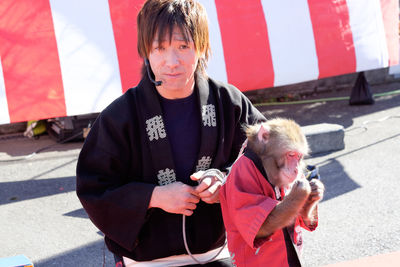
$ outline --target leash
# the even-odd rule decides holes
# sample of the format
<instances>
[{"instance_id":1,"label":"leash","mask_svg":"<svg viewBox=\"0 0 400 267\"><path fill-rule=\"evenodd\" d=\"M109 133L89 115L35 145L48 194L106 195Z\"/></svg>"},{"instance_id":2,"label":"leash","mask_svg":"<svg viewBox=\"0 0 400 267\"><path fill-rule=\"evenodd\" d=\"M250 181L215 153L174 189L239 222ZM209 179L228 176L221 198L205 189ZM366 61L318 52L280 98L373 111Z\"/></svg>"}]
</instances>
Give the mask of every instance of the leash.
<instances>
[{"instance_id":1,"label":"leash","mask_svg":"<svg viewBox=\"0 0 400 267\"><path fill-rule=\"evenodd\" d=\"M197 263L201 265L205 264L212 261L218 256L219 256L222 251L225 247L227 243L227 240L221 248L214 256L209 259L205 261L201 261L195 258L194 256L191 252L189 248L187 243L186 232L186 217L187 216L183 215L182 222L182 227L183 239L185 247L186 250L189 256ZM199 180L199 184L206 178L210 177L213 178L217 178L223 185L225 181L223 173L220 170L216 169L208 169L210 170L206 170Z\"/></svg>"}]
</instances>

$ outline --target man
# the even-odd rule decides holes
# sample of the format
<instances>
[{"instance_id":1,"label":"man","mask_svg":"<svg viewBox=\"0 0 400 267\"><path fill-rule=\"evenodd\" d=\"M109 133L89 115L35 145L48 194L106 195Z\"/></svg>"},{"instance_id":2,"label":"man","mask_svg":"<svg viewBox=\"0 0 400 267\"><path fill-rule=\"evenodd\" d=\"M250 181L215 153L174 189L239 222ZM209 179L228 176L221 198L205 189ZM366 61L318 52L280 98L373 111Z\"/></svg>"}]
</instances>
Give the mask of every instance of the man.
<instances>
[{"instance_id":1,"label":"man","mask_svg":"<svg viewBox=\"0 0 400 267\"><path fill-rule=\"evenodd\" d=\"M138 14L138 50L146 65L141 82L110 104L99 116L93 126L80 154L77 167L77 195L92 221L105 235L105 241L110 251L123 258L125 266L182 266L207 261L216 255L225 242L225 232L219 202L219 191L223 177L219 170L226 173L237 156L245 136L242 130L243 124L252 124L265 119L242 93L233 86L221 83L207 77L205 69L210 50L206 12L200 4L192 0L147 0ZM231 266L225 250L208 264L214 266ZM213 175L203 179L204 170L214 169ZM182 230L183 215L187 216ZM193 252L195 260L187 254ZM185 250L185 244L190 251Z\"/></svg>"}]
</instances>

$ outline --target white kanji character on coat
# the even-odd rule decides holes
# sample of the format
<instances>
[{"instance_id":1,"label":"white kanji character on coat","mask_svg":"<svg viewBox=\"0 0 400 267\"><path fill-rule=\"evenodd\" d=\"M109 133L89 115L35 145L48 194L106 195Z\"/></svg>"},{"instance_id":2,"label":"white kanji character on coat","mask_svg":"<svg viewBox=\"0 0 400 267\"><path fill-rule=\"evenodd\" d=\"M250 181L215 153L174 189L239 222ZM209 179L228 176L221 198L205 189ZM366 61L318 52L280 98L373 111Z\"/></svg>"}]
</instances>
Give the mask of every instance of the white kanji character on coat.
<instances>
[{"instance_id":1,"label":"white kanji character on coat","mask_svg":"<svg viewBox=\"0 0 400 267\"><path fill-rule=\"evenodd\" d=\"M216 127L216 113L215 106L211 104L207 105L203 105L202 108L202 117L204 126Z\"/></svg>"},{"instance_id":2,"label":"white kanji character on coat","mask_svg":"<svg viewBox=\"0 0 400 267\"><path fill-rule=\"evenodd\" d=\"M146 121L146 130L148 134L150 142L151 141L155 139L158 140L159 138L161 139L166 137L166 132L165 130L163 121L161 116L159 115L157 116L156 116L147 120Z\"/></svg>"},{"instance_id":3,"label":"white kanji character on coat","mask_svg":"<svg viewBox=\"0 0 400 267\"><path fill-rule=\"evenodd\" d=\"M196 171L204 171L210 168L211 162L212 162L212 158L209 156L203 156L201 159L200 158L196 167Z\"/></svg>"},{"instance_id":4,"label":"white kanji character on coat","mask_svg":"<svg viewBox=\"0 0 400 267\"><path fill-rule=\"evenodd\" d=\"M166 185L172 183L176 181L176 177L175 173L173 169L166 168L165 170L159 170L158 175L157 174L159 185Z\"/></svg>"}]
</instances>

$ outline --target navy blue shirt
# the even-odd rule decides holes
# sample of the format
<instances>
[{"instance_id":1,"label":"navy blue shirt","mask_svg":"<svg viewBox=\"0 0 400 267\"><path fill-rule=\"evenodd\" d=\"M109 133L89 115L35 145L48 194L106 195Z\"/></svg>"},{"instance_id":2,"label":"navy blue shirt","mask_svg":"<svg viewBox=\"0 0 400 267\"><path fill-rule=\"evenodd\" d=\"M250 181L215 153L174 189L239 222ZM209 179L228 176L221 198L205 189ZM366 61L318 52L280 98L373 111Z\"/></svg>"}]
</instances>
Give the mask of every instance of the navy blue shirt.
<instances>
[{"instance_id":1,"label":"navy blue shirt","mask_svg":"<svg viewBox=\"0 0 400 267\"><path fill-rule=\"evenodd\" d=\"M165 127L171 147L175 168L177 181L181 181L185 183L194 185L195 183L191 182L190 177L197 163L200 144L201 126L200 109L198 106L197 95L194 91L190 96L180 99L167 99L160 96L163 111Z\"/></svg>"}]
</instances>

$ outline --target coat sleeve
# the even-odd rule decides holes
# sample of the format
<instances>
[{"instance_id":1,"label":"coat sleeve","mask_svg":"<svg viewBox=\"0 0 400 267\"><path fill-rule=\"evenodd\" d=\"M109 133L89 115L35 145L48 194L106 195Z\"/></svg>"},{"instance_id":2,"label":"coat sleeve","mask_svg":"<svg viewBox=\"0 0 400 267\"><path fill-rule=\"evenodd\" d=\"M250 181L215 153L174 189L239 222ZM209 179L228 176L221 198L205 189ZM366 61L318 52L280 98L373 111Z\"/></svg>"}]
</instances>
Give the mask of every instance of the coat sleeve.
<instances>
[{"instance_id":1,"label":"coat sleeve","mask_svg":"<svg viewBox=\"0 0 400 267\"><path fill-rule=\"evenodd\" d=\"M315 208L314 220L313 224L307 224L300 215L298 218L299 222L299 223L302 228L305 229L310 232L315 230L318 226L318 204Z\"/></svg>"},{"instance_id":2,"label":"coat sleeve","mask_svg":"<svg viewBox=\"0 0 400 267\"><path fill-rule=\"evenodd\" d=\"M262 174L257 173L256 168L251 161L244 156L242 156L235 164L227 179L226 183L223 187L223 196L221 201L222 209L225 210L229 218L225 223L227 228L231 229L231 227L236 228L249 247L256 248L261 246L268 238L260 240L256 240L256 236L265 220L278 203L278 201L272 198L270 194L266 193L260 182L260 175ZM233 226L227 225L228 224L233 224Z\"/></svg>"},{"instance_id":3,"label":"coat sleeve","mask_svg":"<svg viewBox=\"0 0 400 267\"><path fill-rule=\"evenodd\" d=\"M78 159L77 168L77 195L92 222L108 237L121 246L128 250L132 250L139 232L146 219L150 198L155 185L139 182L138 177L130 177L134 162L139 160L133 158L131 150L131 140L136 140L131 125L120 117L119 110L110 109L100 114L93 126L84 144Z\"/></svg>"},{"instance_id":4,"label":"coat sleeve","mask_svg":"<svg viewBox=\"0 0 400 267\"><path fill-rule=\"evenodd\" d=\"M237 157L244 141L246 138L244 131L245 131L245 126L252 125L262 122L266 121L266 119L262 113L256 109L247 97L242 93L240 93L241 97L241 109L239 122L237 126L237 130L235 131L239 132L235 135L234 142L234 147L236 148L235 152L234 152L236 156ZM240 149L238 151L237 148L238 148Z\"/></svg>"},{"instance_id":5,"label":"coat sleeve","mask_svg":"<svg viewBox=\"0 0 400 267\"><path fill-rule=\"evenodd\" d=\"M223 102L224 110L223 112L225 116L225 134L226 136L225 141L230 143L231 145L227 146L229 157L222 169L229 172L231 166L238 156L241 147L246 138L244 130L246 125L252 125L257 123L266 121L266 119L261 112L257 110L246 96L235 87L229 84L227 90L221 90L221 97ZM228 102L224 100L229 99Z\"/></svg>"}]
</instances>

